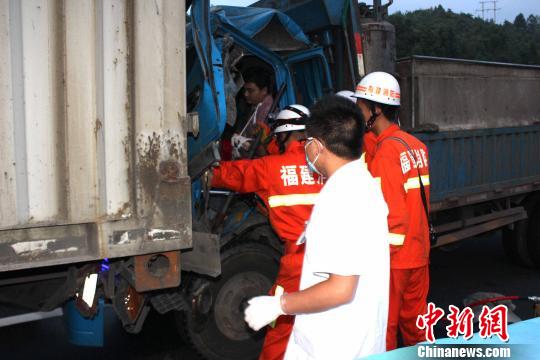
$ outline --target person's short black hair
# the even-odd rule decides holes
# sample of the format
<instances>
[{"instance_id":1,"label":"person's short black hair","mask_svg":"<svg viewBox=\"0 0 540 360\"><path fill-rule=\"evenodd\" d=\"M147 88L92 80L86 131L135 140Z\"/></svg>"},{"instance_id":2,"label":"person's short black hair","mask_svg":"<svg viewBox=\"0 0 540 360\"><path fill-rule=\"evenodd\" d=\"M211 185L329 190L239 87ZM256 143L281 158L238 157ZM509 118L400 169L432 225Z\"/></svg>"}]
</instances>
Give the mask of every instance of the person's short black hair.
<instances>
[{"instance_id":1,"label":"person's short black hair","mask_svg":"<svg viewBox=\"0 0 540 360\"><path fill-rule=\"evenodd\" d=\"M365 129L365 120L358 106L349 100L340 96L332 95L323 98L314 104L311 109L311 115L306 124L306 132L309 137L313 137L323 141L325 146L333 153L338 156L346 159L353 160L360 158L362 151L362 146Z\"/></svg>"},{"instance_id":2,"label":"person's short black hair","mask_svg":"<svg viewBox=\"0 0 540 360\"><path fill-rule=\"evenodd\" d=\"M268 93L273 94L273 81L272 74L264 68L260 67L251 67L246 70L243 74L244 83L252 82L260 89L266 88Z\"/></svg>"}]
</instances>

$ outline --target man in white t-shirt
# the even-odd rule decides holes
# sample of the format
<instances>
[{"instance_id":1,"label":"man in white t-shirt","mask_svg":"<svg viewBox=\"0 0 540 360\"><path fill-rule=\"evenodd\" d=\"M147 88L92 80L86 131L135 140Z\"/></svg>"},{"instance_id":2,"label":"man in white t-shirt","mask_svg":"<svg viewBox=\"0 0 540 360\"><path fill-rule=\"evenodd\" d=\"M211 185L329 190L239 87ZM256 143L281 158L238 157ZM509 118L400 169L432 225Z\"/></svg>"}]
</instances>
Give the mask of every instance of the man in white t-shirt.
<instances>
[{"instance_id":1,"label":"man in white t-shirt","mask_svg":"<svg viewBox=\"0 0 540 360\"><path fill-rule=\"evenodd\" d=\"M387 216L388 210L378 183L360 162L364 124L362 114L352 102L338 96L331 96L322 99L312 107L310 120L307 124L306 160L311 169L328 179L317 199L305 233L299 240L307 242L299 292L289 293L279 296L261 296L251 299L245 313L245 318L250 327L257 331L283 314L297 315L284 359L353 359L385 351L389 285L389 258Z\"/></svg>"}]
</instances>

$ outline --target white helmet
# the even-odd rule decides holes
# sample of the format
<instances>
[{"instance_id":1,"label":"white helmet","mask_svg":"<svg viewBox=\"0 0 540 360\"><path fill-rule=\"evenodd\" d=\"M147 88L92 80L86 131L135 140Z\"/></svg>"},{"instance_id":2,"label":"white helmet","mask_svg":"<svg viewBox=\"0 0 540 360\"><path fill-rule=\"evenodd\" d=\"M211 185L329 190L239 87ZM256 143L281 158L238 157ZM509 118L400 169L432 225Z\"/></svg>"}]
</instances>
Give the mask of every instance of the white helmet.
<instances>
[{"instance_id":1,"label":"white helmet","mask_svg":"<svg viewBox=\"0 0 540 360\"><path fill-rule=\"evenodd\" d=\"M398 82L395 77L385 72L372 72L363 77L356 87L355 97L372 101L378 103L396 106L400 106L400 87Z\"/></svg>"},{"instance_id":2,"label":"white helmet","mask_svg":"<svg viewBox=\"0 0 540 360\"><path fill-rule=\"evenodd\" d=\"M294 104L293 105L287 106L282 110L281 110L277 116L273 132L278 133L296 131L301 131L305 130L305 125L306 121L310 115L308 108L302 105Z\"/></svg>"},{"instance_id":3,"label":"white helmet","mask_svg":"<svg viewBox=\"0 0 540 360\"><path fill-rule=\"evenodd\" d=\"M356 101L355 93L353 91L347 90L343 90L338 92L335 95L343 97L353 102L354 103L356 103L357 99Z\"/></svg>"}]
</instances>

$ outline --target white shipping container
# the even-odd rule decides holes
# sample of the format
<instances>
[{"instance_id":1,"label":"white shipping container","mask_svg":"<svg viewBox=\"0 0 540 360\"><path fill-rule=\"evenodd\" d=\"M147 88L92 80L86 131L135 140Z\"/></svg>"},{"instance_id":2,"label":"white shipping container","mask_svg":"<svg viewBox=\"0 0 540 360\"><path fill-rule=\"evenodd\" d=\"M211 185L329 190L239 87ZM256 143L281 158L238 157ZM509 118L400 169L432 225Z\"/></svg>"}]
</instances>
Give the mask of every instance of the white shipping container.
<instances>
[{"instance_id":1,"label":"white shipping container","mask_svg":"<svg viewBox=\"0 0 540 360\"><path fill-rule=\"evenodd\" d=\"M185 80L185 1L165 0L20 0L0 0L0 171L0 271L72 262L173 250L191 246L191 220L190 183L187 171Z\"/></svg>"}]
</instances>

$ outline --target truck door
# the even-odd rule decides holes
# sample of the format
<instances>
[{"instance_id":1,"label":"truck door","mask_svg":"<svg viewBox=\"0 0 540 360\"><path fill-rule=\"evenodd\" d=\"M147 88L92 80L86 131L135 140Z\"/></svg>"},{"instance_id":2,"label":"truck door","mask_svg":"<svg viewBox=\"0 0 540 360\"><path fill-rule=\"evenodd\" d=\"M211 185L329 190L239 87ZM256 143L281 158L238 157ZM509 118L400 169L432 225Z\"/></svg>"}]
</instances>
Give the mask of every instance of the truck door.
<instances>
[{"instance_id":1,"label":"truck door","mask_svg":"<svg viewBox=\"0 0 540 360\"><path fill-rule=\"evenodd\" d=\"M188 156L190 160L199 153L211 142L217 140L223 131L226 120L226 104L222 55L213 38L210 20L210 5L209 0L193 0L191 8L191 28L193 48L187 50L187 63L188 79L187 83L188 105L188 111L198 114L198 135L188 137Z\"/></svg>"},{"instance_id":2,"label":"truck door","mask_svg":"<svg viewBox=\"0 0 540 360\"><path fill-rule=\"evenodd\" d=\"M317 100L323 96L334 92L329 67L322 48L315 48L307 51L303 51L289 56L285 59L293 80L296 98L296 102L306 106L310 106Z\"/></svg>"}]
</instances>

